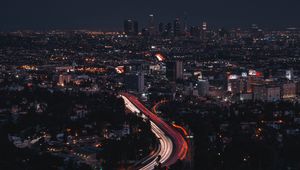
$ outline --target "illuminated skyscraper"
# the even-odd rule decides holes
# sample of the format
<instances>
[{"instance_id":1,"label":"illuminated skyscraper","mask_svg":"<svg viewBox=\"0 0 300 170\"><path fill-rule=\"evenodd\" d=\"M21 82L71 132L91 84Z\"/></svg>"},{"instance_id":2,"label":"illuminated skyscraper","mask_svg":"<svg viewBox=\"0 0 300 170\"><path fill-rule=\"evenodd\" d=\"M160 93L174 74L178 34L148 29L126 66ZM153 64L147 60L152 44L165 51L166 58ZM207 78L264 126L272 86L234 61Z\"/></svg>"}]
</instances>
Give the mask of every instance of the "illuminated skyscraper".
<instances>
[{"instance_id":1,"label":"illuminated skyscraper","mask_svg":"<svg viewBox=\"0 0 300 170\"><path fill-rule=\"evenodd\" d=\"M203 22L202 26L202 30L205 31L207 31L207 23L205 22Z\"/></svg>"},{"instance_id":2,"label":"illuminated skyscraper","mask_svg":"<svg viewBox=\"0 0 300 170\"><path fill-rule=\"evenodd\" d=\"M293 71L293 69L288 69L290 70L286 70L286 72L285 77L289 80L293 80L294 76Z\"/></svg>"}]
</instances>

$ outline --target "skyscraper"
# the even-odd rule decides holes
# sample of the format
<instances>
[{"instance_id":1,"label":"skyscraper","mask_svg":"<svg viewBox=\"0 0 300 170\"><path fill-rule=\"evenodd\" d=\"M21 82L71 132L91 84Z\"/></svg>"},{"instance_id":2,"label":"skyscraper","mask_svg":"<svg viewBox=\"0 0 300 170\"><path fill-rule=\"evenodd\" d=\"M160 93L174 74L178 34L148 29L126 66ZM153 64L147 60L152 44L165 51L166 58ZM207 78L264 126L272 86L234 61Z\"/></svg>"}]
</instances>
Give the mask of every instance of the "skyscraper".
<instances>
[{"instance_id":1,"label":"skyscraper","mask_svg":"<svg viewBox=\"0 0 300 170\"><path fill-rule=\"evenodd\" d=\"M289 80L293 80L294 79L294 75L293 71L294 73L293 69L288 69L290 70L286 70L286 72L285 77Z\"/></svg>"},{"instance_id":2,"label":"skyscraper","mask_svg":"<svg viewBox=\"0 0 300 170\"><path fill-rule=\"evenodd\" d=\"M124 23L124 30L125 34L130 34L132 31L133 25L133 21L129 19L127 20L125 20Z\"/></svg>"},{"instance_id":3,"label":"skyscraper","mask_svg":"<svg viewBox=\"0 0 300 170\"><path fill-rule=\"evenodd\" d=\"M193 26L190 28L190 32L191 36L195 37L199 37L200 35L200 31L199 27L195 26Z\"/></svg>"},{"instance_id":4,"label":"skyscraper","mask_svg":"<svg viewBox=\"0 0 300 170\"><path fill-rule=\"evenodd\" d=\"M145 85L144 78L144 72L139 72L138 75L138 92L140 93L144 92Z\"/></svg>"},{"instance_id":5,"label":"skyscraper","mask_svg":"<svg viewBox=\"0 0 300 170\"><path fill-rule=\"evenodd\" d=\"M142 93L144 90L144 73L142 71L140 72L127 74L124 79L125 87L129 90L134 90L140 92L138 93Z\"/></svg>"},{"instance_id":6,"label":"skyscraper","mask_svg":"<svg viewBox=\"0 0 300 170\"><path fill-rule=\"evenodd\" d=\"M202 29L203 31L207 31L207 24L208 23L204 22L202 24Z\"/></svg>"},{"instance_id":7,"label":"skyscraper","mask_svg":"<svg viewBox=\"0 0 300 170\"><path fill-rule=\"evenodd\" d=\"M181 34L181 26L179 18L176 18L174 21L173 26L174 36L180 36Z\"/></svg>"},{"instance_id":8,"label":"skyscraper","mask_svg":"<svg viewBox=\"0 0 300 170\"><path fill-rule=\"evenodd\" d=\"M134 21L130 19L126 20L124 22L124 31L126 35L137 35L138 33L138 22L136 21Z\"/></svg>"},{"instance_id":9,"label":"skyscraper","mask_svg":"<svg viewBox=\"0 0 300 170\"><path fill-rule=\"evenodd\" d=\"M139 31L139 26L137 21L134 21L134 27L133 25L134 35L138 35Z\"/></svg>"},{"instance_id":10,"label":"skyscraper","mask_svg":"<svg viewBox=\"0 0 300 170\"><path fill-rule=\"evenodd\" d=\"M169 24L166 24L164 32L164 35L169 36L172 34L172 23L167 23Z\"/></svg>"},{"instance_id":11,"label":"skyscraper","mask_svg":"<svg viewBox=\"0 0 300 170\"><path fill-rule=\"evenodd\" d=\"M163 23L159 23L159 32L161 36L164 32L165 28L164 29L164 24Z\"/></svg>"},{"instance_id":12,"label":"skyscraper","mask_svg":"<svg viewBox=\"0 0 300 170\"><path fill-rule=\"evenodd\" d=\"M187 21L188 19L187 14L188 13L184 12L184 19L183 23L184 21L183 26L183 30L185 35L189 34L188 33L188 25Z\"/></svg>"},{"instance_id":13,"label":"skyscraper","mask_svg":"<svg viewBox=\"0 0 300 170\"><path fill-rule=\"evenodd\" d=\"M207 96L209 92L209 84L208 80L200 80L197 82L198 94L201 96Z\"/></svg>"},{"instance_id":14,"label":"skyscraper","mask_svg":"<svg viewBox=\"0 0 300 170\"><path fill-rule=\"evenodd\" d=\"M166 63L166 76L170 81L174 81L179 80L183 78L183 65L182 61L170 61Z\"/></svg>"},{"instance_id":15,"label":"skyscraper","mask_svg":"<svg viewBox=\"0 0 300 170\"><path fill-rule=\"evenodd\" d=\"M155 28L154 15L152 14L150 14L149 17L149 31L150 35L155 35L155 31L156 33Z\"/></svg>"},{"instance_id":16,"label":"skyscraper","mask_svg":"<svg viewBox=\"0 0 300 170\"><path fill-rule=\"evenodd\" d=\"M148 28L143 28L142 31L142 35L145 36L149 36L150 35L149 30Z\"/></svg>"},{"instance_id":17,"label":"skyscraper","mask_svg":"<svg viewBox=\"0 0 300 170\"><path fill-rule=\"evenodd\" d=\"M207 29L207 24L208 23L204 22L202 24L202 34L201 32L202 36L201 34L202 39L206 39L207 37L206 36L208 27Z\"/></svg>"}]
</instances>

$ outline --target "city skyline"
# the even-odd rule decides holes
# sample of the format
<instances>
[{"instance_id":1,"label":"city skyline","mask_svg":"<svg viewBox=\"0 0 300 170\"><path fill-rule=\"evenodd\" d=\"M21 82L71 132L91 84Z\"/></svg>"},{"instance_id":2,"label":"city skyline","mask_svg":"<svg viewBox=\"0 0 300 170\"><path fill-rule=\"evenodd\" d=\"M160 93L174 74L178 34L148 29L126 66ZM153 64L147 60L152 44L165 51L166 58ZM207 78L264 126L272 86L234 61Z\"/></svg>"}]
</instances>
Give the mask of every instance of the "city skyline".
<instances>
[{"instance_id":1,"label":"city skyline","mask_svg":"<svg viewBox=\"0 0 300 170\"><path fill-rule=\"evenodd\" d=\"M300 0L294 0L225 0L190 0L185 2L177 0L128 1L114 0L107 1L93 0L2 0L0 5L0 170L162 170L300 170L300 62Z\"/></svg>"},{"instance_id":2,"label":"city skyline","mask_svg":"<svg viewBox=\"0 0 300 170\"><path fill-rule=\"evenodd\" d=\"M161 2L156 0L149 2L140 2L135 0L130 2L124 2L117 0L107 2L103 2L92 0L88 3L77 0L73 1L65 1L61 2L56 0L40 2L35 0L31 0L24 2L18 0L10 1L4 0L0 8L0 31L29 30L69 29L88 29L110 31L122 31L122 21L129 18L139 21L143 26L147 25L149 14L154 14L155 23L172 21L179 16L182 19L186 17L188 25L199 25L204 21L208 22L210 26L217 27L246 27L252 24L257 24L264 27L270 27L274 28L283 27L299 27L300 23L297 17L300 13L296 8L300 5L300 1L290 0L290 2L284 2L280 0L271 1L267 0L263 2L257 0L253 1L244 0L244 1L231 0L226 2L220 0L206 1L208 0L198 1L192 0L188 2L170 1L169 0Z\"/></svg>"}]
</instances>

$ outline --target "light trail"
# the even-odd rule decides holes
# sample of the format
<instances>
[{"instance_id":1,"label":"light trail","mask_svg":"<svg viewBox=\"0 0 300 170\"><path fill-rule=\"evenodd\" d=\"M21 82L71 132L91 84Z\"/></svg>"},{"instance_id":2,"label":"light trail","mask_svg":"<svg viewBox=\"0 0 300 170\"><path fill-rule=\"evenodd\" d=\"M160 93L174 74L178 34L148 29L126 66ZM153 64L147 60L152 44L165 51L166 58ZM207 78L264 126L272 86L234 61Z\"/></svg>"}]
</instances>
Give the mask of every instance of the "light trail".
<instances>
[{"instance_id":1,"label":"light trail","mask_svg":"<svg viewBox=\"0 0 300 170\"><path fill-rule=\"evenodd\" d=\"M151 121L150 123L151 123L152 132L154 133L159 140L160 144L160 150L158 154L154 156L154 158L158 156L159 154L161 157L160 162L165 162L170 156L172 154L173 144L170 138L168 138L160 128ZM156 159L153 159L152 161L140 169L141 170L152 170L157 164L157 163Z\"/></svg>"},{"instance_id":2,"label":"light trail","mask_svg":"<svg viewBox=\"0 0 300 170\"><path fill-rule=\"evenodd\" d=\"M160 142L160 149L157 155L151 156L154 158L160 155L161 157L160 161L163 166L169 166L173 164L178 160L182 160L185 159L187 153L188 147L187 143L180 133L175 130L169 125L162 120L157 116L148 110L145 106L140 103L136 97L130 94L126 93L122 93L121 96L124 100L126 107L132 111L138 113L143 113L143 117L146 118L146 117L150 119L151 129ZM141 170L150 170L154 169L155 165L157 165L156 158L141 168ZM142 162L145 163L146 161Z\"/></svg>"},{"instance_id":3,"label":"light trail","mask_svg":"<svg viewBox=\"0 0 300 170\"><path fill-rule=\"evenodd\" d=\"M155 158L159 155L161 156L160 162L165 162L170 156L172 154L173 144L170 138L168 138L165 134L156 124L151 121L150 120L151 129L152 131L159 140L160 146L159 152L158 152L142 162L142 164L146 163L150 160L152 159L153 160L140 169L141 170L150 170L154 169L155 165L157 165L157 162ZM126 107L133 112L138 113L140 113L140 110L131 103L125 96L120 96L124 99L125 105Z\"/></svg>"},{"instance_id":4,"label":"light trail","mask_svg":"<svg viewBox=\"0 0 300 170\"><path fill-rule=\"evenodd\" d=\"M188 134L186 130L181 126L174 124L173 125L174 127L179 129L183 132L185 136L188 136Z\"/></svg>"},{"instance_id":5,"label":"light trail","mask_svg":"<svg viewBox=\"0 0 300 170\"><path fill-rule=\"evenodd\" d=\"M167 100L162 100L157 103L152 107L152 111L156 114L157 114L157 107L162 104L167 102Z\"/></svg>"}]
</instances>

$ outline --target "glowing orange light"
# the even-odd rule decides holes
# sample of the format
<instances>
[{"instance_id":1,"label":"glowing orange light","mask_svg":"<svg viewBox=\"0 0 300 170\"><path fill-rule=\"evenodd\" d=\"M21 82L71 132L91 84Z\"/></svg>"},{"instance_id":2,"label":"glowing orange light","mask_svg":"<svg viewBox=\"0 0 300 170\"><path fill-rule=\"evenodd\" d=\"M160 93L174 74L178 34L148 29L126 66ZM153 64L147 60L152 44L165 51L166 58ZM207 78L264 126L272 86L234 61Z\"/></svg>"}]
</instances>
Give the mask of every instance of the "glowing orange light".
<instances>
[{"instance_id":1,"label":"glowing orange light","mask_svg":"<svg viewBox=\"0 0 300 170\"><path fill-rule=\"evenodd\" d=\"M99 147L103 146L100 144L96 144L95 147L99 148Z\"/></svg>"},{"instance_id":2,"label":"glowing orange light","mask_svg":"<svg viewBox=\"0 0 300 170\"><path fill-rule=\"evenodd\" d=\"M152 110L156 115L157 113L157 108L159 105L167 102L167 100L162 100L160 101L153 106Z\"/></svg>"},{"instance_id":3,"label":"glowing orange light","mask_svg":"<svg viewBox=\"0 0 300 170\"><path fill-rule=\"evenodd\" d=\"M165 59L165 58L162 54L158 53L156 55L155 53L155 57L159 60L157 61L164 61Z\"/></svg>"},{"instance_id":4,"label":"glowing orange light","mask_svg":"<svg viewBox=\"0 0 300 170\"><path fill-rule=\"evenodd\" d=\"M173 125L174 127L179 129L183 132L185 136L188 136L188 134L186 130L181 126L174 124Z\"/></svg>"}]
</instances>

